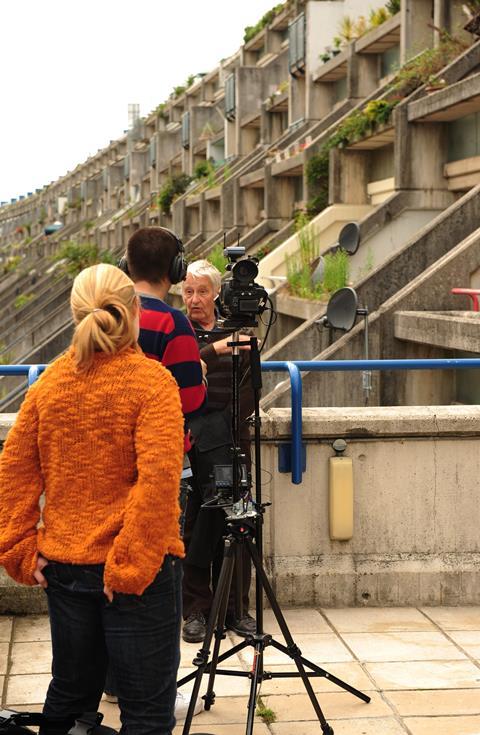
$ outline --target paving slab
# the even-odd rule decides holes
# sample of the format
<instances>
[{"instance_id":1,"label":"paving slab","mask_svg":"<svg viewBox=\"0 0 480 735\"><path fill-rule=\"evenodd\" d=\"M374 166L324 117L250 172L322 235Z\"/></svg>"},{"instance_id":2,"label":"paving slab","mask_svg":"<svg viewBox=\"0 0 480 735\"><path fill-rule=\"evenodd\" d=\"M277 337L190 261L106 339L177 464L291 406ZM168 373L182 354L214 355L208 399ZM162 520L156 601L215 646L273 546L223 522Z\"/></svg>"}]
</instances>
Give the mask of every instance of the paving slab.
<instances>
[{"instance_id":1,"label":"paving slab","mask_svg":"<svg viewBox=\"0 0 480 735\"><path fill-rule=\"evenodd\" d=\"M17 642L13 643L11 653L11 664L10 675L50 673L52 660L51 641L36 641L34 642Z\"/></svg>"},{"instance_id":2,"label":"paving slab","mask_svg":"<svg viewBox=\"0 0 480 735\"><path fill-rule=\"evenodd\" d=\"M329 692L322 695L320 705L327 720L334 719L344 719L389 717L393 715L393 710L381 697L377 692L369 692L372 698L370 703L366 703L349 693L344 692L334 693ZM261 696L265 706L270 708L275 712L277 722L287 722L294 723L302 721L316 721L316 716L313 707L307 694L298 694L286 696Z\"/></svg>"},{"instance_id":3,"label":"paving slab","mask_svg":"<svg viewBox=\"0 0 480 735\"><path fill-rule=\"evenodd\" d=\"M347 608L345 609L322 609L323 613L339 633L381 633L401 631L421 631L436 630L435 625L417 609L413 608Z\"/></svg>"},{"instance_id":4,"label":"paving slab","mask_svg":"<svg viewBox=\"0 0 480 735\"><path fill-rule=\"evenodd\" d=\"M50 628L48 616L44 615L45 616L28 616L15 618L14 635L14 641L47 641L51 640Z\"/></svg>"},{"instance_id":5,"label":"paving slab","mask_svg":"<svg viewBox=\"0 0 480 735\"><path fill-rule=\"evenodd\" d=\"M293 610L287 609L282 611L292 636L303 634L332 633L331 627L318 610L306 609ZM276 635L281 635L280 629L272 610L269 609L264 611L264 631Z\"/></svg>"},{"instance_id":6,"label":"paving slab","mask_svg":"<svg viewBox=\"0 0 480 735\"><path fill-rule=\"evenodd\" d=\"M386 718L375 718L347 719L343 720L329 719L328 722L333 728L336 735L406 735L406 731L399 722L392 717ZM272 735L319 735L320 731L319 724L316 720L315 722L302 722L292 726L292 723L274 723L271 727L271 731ZM437 731L436 735L440 735Z\"/></svg>"},{"instance_id":7,"label":"paving slab","mask_svg":"<svg viewBox=\"0 0 480 735\"><path fill-rule=\"evenodd\" d=\"M469 661L428 661L373 663L365 664L365 668L373 679L377 687L381 690L414 689L455 689L480 688L480 667Z\"/></svg>"},{"instance_id":8,"label":"paving slab","mask_svg":"<svg viewBox=\"0 0 480 735\"><path fill-rule=\"evenodd\" d=\"M380 633L364 633L342 634L343 639L361 661L369 662L384 661L452 660L459 660L467 657L462 652L440 632L414 632Z\"/></svg>"},{"instance_id":9,"label":"paving slab","mask_svg":"<svg viewBox=\"0 0 480 735\"><path fill-rule=\"evenodd\" d=\"M12 706L19 704L41 704L44 702L48 686L51 679L51 674L27 674L29 675L8 676L6 699L5 705Z\"/></svg>"},{"instance_id":10,"label":"paving slab","mask_svg":"<svg viewBox=\"0 0 480 735\"><path fill-rule=\"evenodd\" d=\"M480 631L480 606L474 606L466 607L447 607L421 608L422 612L430 618L440 627L445 630L475 630Z\"/></svg>"},{"instance_id":11,"label":"paving slab","mask_svg":"<svg viewBox=\"0 0 480 735\"><path fill-rule=\"evenodd\" d=\"M2 642L0 645L0 674L7 674L8 664L9 642Z\"/></svg>"},{"instance_id":12,"label":"paving slab","mask_svg":"<svg viewBox=\"0 0 480 735\"><path fill-rule=\"evenodd\" d=\"M11 617L4 616L0 616L0 642L9 642L11 637L11 633L13 620Z\"/></svg>"},{"instance_id":13,"label":"paving slab","mask_svg":"<svg viewBox=\"0 0 480 735\"><path fill-rule=\"evenodd\" d=\"M427 716L480 715L480 697L477 689L470 690L415 691L405 691L385 692L384 696L395 708L402 717L417 716Z\"/></svg>"},{"instance_id":14,"label":"paving slab","mask_svg":"<svg viewBox=\"0 0 480 735\"><path fill-rule=\"evenodd\" d=\"M448 635L470 656L475 659L480 659L480 630L463 630L455 631L449 630Z\"/></svg>"},{"instance_id":15,"label":"paving slab","mask_svg":"<svg viewBox=\"0 0 480 735\"><path fill-rule=\"evenodd\" d=\"M420 718L405 718L405 724L408 728L411 735L479 735L480 731L480 716L456 717L450 717Z\"/></svg>"}]
</instances>

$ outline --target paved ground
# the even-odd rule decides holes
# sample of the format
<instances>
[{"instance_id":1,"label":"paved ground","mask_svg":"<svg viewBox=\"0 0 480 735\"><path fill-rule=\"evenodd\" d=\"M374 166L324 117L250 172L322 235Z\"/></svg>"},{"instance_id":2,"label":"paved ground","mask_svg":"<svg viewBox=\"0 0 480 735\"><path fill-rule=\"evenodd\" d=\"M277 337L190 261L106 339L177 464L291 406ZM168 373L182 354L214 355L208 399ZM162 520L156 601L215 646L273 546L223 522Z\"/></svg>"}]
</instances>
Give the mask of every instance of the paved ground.
<instances>
[{"instance_id":1,"label":"paved ground","mask_svg":"<svg viewBox=\"0 0 480 735\"><path fill-rule=\"evenodd\" d=\"M408 608L305 610L286 610L286 616L297 643L306 657L371 696L371 704L365 704L323 679L313 680L322 708L337 735L480 735L480 607L438 608ZM46 617L0 617L0 679L1 705L21 709L39 709L49 681L50 653L48 621ZM272 709L276 716L276 722L267 726L260 719L254 728L255 735L321 735L321 729L299 679L279 679L263 683L261 694L264 705ZM195 718L191 733L211 733L215 735L242 735L245 731L246 698L249 680L220 676L215 687L218 699L211 711L202 713ZM284 656L270 648L266 655L267 669L285 670ZM199 646L182 644L181 674L190 670L190 663ZM119 726L117 706L102 703L107 725ZM247 649L233 660L231 666L248 670L251 663L251 650ZM278 633L268 611L266 617L268 632ZM231 646L232 638L224 642L225 649Z\"/></svg>"}]
</instances>

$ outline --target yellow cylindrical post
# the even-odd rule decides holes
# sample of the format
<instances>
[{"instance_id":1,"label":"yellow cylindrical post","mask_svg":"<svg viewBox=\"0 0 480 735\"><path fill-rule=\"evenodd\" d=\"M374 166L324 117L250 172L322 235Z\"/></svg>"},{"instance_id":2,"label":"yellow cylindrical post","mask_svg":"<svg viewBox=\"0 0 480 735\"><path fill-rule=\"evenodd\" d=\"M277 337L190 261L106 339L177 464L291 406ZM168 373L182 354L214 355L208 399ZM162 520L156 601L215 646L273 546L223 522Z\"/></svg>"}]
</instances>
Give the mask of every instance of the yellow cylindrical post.
<instances>
[{"instance_id":1,"label":"yellow cylindrical post","mask_svg":"<svg viewBox=\"0 0 480 735\"><path fill-rule=\"evenodd\" d=\"M348 540L352 538L353 534L353 500L354 496L353 485L353 466L352 459L348 457L338 456L329 458L329 516L330 538L333 540Z\"/></svg>"}]
</instances>

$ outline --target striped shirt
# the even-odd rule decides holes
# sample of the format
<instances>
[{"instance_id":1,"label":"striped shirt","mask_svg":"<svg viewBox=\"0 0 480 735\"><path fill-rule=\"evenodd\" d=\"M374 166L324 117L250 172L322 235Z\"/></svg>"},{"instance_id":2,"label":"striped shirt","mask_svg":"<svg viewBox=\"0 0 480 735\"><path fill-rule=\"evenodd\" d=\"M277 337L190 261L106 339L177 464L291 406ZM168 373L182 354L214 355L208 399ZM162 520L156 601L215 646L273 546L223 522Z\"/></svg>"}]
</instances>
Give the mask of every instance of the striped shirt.
<instances>
[{"instance_id":1,"label":"striped shirt","mask_svg":"<svg viewBox=\"0 0 480 735\"><path fill-rule=\"evenodd\" d=\"M160 362L172 373L179 387L181 402L187 431L189 420L203 413L206 403L206 390L203 382L199 350L193 329L187 317L179 310L169 306L159 298L140 294L141 304L139 344L146 356Z\"/></svg>"}]
</instances>

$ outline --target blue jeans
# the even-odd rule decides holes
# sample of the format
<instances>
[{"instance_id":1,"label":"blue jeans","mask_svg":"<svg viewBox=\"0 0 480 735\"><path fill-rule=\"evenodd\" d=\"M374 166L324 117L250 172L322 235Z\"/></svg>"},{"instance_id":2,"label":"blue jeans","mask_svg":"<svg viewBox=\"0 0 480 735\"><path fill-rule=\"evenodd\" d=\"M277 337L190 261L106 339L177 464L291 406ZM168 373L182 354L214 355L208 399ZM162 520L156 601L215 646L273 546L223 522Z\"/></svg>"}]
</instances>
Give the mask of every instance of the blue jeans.
<instances>
[{"instance_id":1,"label":"blue jeans","mask_svg":"<svg viewBox=\"0 0 480 735\"><path fill-rule=\"evenodd\" d=\"M64 718L72 713L97 711L104 687L108 661L116 679L123 735L170 735L175 725L174 710L176 691L176 676L180 657L181 592L181 562L168 555L157 577L141 596L114 593L114 601L110 604L103 593L103 565L74 565L52 562L43 570L48 582L47 590L53 650L52 677L43 711L50 718ZM42 727L42 735L58 735L66 730Z\"/></svg>"}]
</instances>

